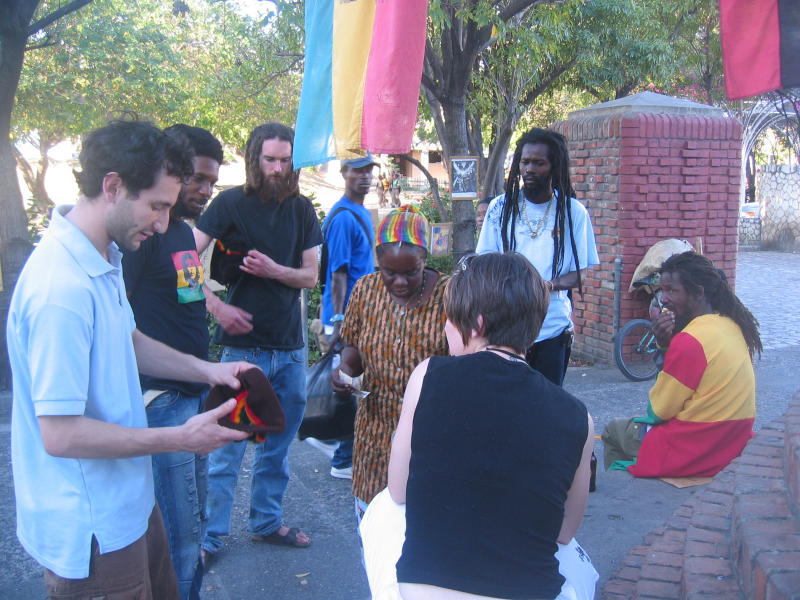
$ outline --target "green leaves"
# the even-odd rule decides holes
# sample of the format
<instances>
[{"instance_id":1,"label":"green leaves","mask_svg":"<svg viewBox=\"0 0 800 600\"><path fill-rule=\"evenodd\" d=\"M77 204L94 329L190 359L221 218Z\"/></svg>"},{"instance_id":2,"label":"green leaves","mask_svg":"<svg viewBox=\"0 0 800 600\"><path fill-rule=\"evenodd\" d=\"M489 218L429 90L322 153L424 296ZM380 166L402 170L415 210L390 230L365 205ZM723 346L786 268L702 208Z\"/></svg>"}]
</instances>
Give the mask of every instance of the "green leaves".
<instances>
[{"instance_id":1,"label":"green leaves","mask_svg":"<svg viewBox=\"0 0 800 600\"><path fill-rule=\"evenodd\" d=\"M302 28L297 25L298 6L287 4L286 12L272 13L267 19L244 17L228 3L184 0L185 9L174 14L172 3L161 0L95 0L81 10L56 22L46 34L55 45L27 52L13 117L15 136L35 131L66 137L74 137L127 112L165 126L179 121L208 128L225 142L241 148L250 129L266 120L293 121L299 92L302 55ZM43 2L39 12L52 10L55 1Z\"/></svg>"}]
</instances>

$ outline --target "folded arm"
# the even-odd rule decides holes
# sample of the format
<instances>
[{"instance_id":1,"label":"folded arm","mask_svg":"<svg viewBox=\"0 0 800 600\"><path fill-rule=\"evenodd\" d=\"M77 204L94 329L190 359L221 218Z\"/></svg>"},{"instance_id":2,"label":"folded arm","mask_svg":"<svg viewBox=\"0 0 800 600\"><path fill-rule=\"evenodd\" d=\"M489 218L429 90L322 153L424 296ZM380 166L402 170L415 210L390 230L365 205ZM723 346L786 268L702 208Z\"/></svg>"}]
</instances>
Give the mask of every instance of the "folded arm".
<instances>
[{"instance_id":1,"label":"folded arm","mask_svg":"<svg viewBox=\"0 0 800 600\"><path fill-rule=\"evenodd\" d=\"M578 285L578 271L572 271L549 281L550 285L549 284L550 291L566 290L576 288ZM587 269L581 269L580 272L582 281L584 280L586 275Z\"/></svg>"},{"instance_id":2,"label":"folded arm","mask_svg":"<svg viewBox=\"0 0 800 600\"><path fill-rule=\"evenodd\" d=\"M257 250L250 250L244 258L240 269L249 275L277 280L287 286L300 289L305 288L312 288L316 285L318 277L317 256L316 246L303 251L302 256L302 264L300 268L293 268L279 264L265 254Z\"/></svg>"}]
</instances>

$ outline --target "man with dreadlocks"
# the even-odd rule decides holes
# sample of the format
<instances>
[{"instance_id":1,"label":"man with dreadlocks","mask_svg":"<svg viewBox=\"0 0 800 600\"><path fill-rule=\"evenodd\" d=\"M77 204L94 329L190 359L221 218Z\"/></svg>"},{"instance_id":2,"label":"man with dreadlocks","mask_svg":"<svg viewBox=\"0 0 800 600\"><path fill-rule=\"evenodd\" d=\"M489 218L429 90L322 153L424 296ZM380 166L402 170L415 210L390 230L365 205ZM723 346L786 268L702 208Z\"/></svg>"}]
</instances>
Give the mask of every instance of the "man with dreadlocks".
<instances>
[{"instance_id":1,"label":"man with dreadlocks","mask_svg":"<svg viewBox=\"0 0 800 600\"><path fill-rule=\"evenodd\" d=\"M476 248L477 253L515 251L524 255L542 276L550 293L550 303L544 322L535 343L526 353L527 363L558 385L562 384L570 356L572 336L571 303L568 291L576 287L582 294L582 273L588 267L599 264L593 231L587 210L574 196L569 174L569 159L566 138L553 131L535 128L522 135L516 147L504 194L490 202ZM520 178L523 182L520 196Z\"/></svg>"},{"instance_id":2,"label":"man with dreadlocks","mask_svg":"<svg viewBox=\"0 0 800 600\"><path fill-rule=\"evenodd\" d=\"M198 252L204 251L215 237L225 246L249 248L239 268L243 273L228 287L226 304L209 293L207 306L220 322L214 341L223 345L221 361L236 361L243 355L264 370L281 402L286 422L285 431L270 436L255 448L249 525L253 540L296 547L308 547L311 539L298 529L287 527L283 522L282 502L289 478L287 452L300 424L306 403L303 339L299 299L300 289L315 287L317 280L317 247L323 240L312 202L299 194L298 177L292 166L294 130L276 123L267 123L256 128L250 135L245 151L246 183L220 193L200 218L194 231ZM204 560L221 548L223 536L228 534L235 487L246 443L232 443L209 456L208 505L208 527L202 546Z\"/></svg>"},{"instance_id":3,"label":"man with dreadlocks","mask_svg":"<svg viewBox=\"0 0 800 600\"><path fill-rule=\"evenodd\" d=\"M752 363L753 354L762 350L757 321L731 290L724 277L707 258L691 251L668 258L660 268L663 310L654 320L653 327L660 345L667 347L663 369L650 392L646 417L616 420L609 424L604 433L606 468L628 469L636 477L692 477L713 476L739 455L752 435L755 412L755 378Z\"/></svg>"}]
</instances>

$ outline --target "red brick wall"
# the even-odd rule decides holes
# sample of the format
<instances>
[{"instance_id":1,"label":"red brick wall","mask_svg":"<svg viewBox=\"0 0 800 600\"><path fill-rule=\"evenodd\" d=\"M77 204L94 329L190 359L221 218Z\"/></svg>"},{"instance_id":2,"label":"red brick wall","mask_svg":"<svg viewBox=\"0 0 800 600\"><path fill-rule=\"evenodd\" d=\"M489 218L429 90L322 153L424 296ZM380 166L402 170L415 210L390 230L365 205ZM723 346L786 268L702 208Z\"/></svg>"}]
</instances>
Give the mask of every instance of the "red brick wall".
<instances>
[{"instance_id":1,"label":"red brick wall","mask_svg":"<svg viewBox=\"0 0 800 600\"><path fill-rule=\"evenodd\" d=\"M582 299L575 293L574 319L577 334L574 352L578 357L606 363L612 358L614 301L614 261L618 256L622 261L620 326L629 319L645 316L648 299L628 292L634 270L650 246L658 241L673 237L685 239L694 245L701 238L704 252L734 283L738 228L741 132L740 124L732 119L688 115L627 112L601 116L577 116L553 126L569 140L572 179L578 198L587 206L592 218L601 264L590 271Z\"/></svg>"}]
</instances>

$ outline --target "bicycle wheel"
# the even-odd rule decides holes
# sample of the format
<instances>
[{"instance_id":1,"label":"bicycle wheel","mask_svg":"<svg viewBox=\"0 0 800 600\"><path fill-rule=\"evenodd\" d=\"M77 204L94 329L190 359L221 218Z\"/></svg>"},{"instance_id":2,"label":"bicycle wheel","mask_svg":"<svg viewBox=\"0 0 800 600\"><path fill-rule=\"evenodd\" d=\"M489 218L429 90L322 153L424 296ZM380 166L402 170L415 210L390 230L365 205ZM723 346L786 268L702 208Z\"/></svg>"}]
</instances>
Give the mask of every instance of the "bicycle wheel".
<instances>
[{"instance_id":1,"label":"bicycle wheel","mask_svg":"<svg viewBox=\"0 0 800 600\"><path fill-rule=\"evenodd\" d=\"M650 321L645 319L635 319L626 323L616 336L614 343L614 358L618 367L625 377L633 381L646 381L656 376L658 370L654 360L657 352L657 343L651 328Z\"/></svg>"}]
</instances>

